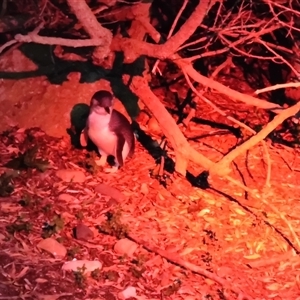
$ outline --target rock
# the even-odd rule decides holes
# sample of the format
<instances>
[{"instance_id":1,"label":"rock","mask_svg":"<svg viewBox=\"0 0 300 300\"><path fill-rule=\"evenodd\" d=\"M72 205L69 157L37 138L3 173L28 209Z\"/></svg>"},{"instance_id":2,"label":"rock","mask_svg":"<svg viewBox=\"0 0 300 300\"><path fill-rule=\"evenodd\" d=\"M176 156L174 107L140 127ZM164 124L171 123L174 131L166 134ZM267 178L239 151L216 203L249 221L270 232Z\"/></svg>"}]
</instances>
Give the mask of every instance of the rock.
<instances>
[{"instance_id":1,"label":"rock","mask_svg":"<svg viewBox=\"0 0 300 300\"><path fill-rule=\"evenodd\" d=\"M114 246L114 251L119 254L123 255L125 254L129 256L130 257L132 257L134 253L138 247L138 245L134 242L128 239L125 238L123 239L118 240Z\"/></svg>"},{"instance_id":2,"label":"rock","mask_svg":"<svg viewBox=\"0 0 300 300\"><path fill-rule=\"evenodd\" d=\"M136 298L137 296L136 292L136 288L131 286L128 286L126 289L119 293L118 292L118 297L121 299L127 299L133 297L131 298Z\"/></svg>"},{"instance_id":3,"label":"rock","mask_svg":"<svg viewBox=\"0 0 300 300\"><path fill-rule=\"evenodd\" d=\"M118 205L119 203L116 199L112 198L110 198L107 203L106 202L107 207L112 207Z\"/></svg>"},{"instance_id":4,"label":"rock","mask_svg":"<svg viewBox=\"0 0 300 300\"><path fill-rule=\"evenodd\" d=\"M103 195L108 196L109 196L114 199L120 202L125 200L125 196L117 189L108 185L104 184L99 184L99 185L95 187L95 192L96 192Z\"/></svg>"},{"instance_id":5,"label":"rock","mask_svg":"<svg viewBox=\"0 0 300 300\"><path fill-rule=\"evenodd\" d=\"M0 245L6 238L6 236L0 233Z\"/></svg>"},{"instance_id":6,"label":"rock","mask_svg":"<svg viewBox=\"0 0 300 300\"><path fill-rule=\"evenodd\" d=\"M56 176L60 178L62 180L66 182L77 182L81 183L85 181L86 177L84 173L83 172L79 170L65 169L61 169L56 172Z\"/></svg>"},{"instance_id":7,"label":"rock","mask_svg":"<svg viewBox=\"0 0 300 300\"><path fill-rule=\"evenodd\" d=\"M11 201L9 202L1 202L0 205L0 211L5 214L8 214L16 212L21 210L23 208L17 203L11 203Z\"/></svg>"},{"instance_id":8,"label":"rock","mask_svg":"<svg viewBox=\"0 0 300 300\"><path fill-rule=\"evenodd\" d=\"M142 183L141 188L141 192L143 195L147 195L149 192L148 185L146 183Z\"/></svg>"},{"instance_id":9,"label":"rock","mask_svg":"<svg viewBox=\"0 0 300 300\"><path fill-rule=\"evenodd\" d=\"M77 203L79 202L77 198L72 195L64 193L63 193L59 195L58 198L59 201L64 201L70 203Z\"/></svg>"},{"instance_id":10,"label":"rock","mask_svg":"<svg viewBox=\"0 0 300 300\"><path fill-rule=\"evenodd\" d=\"M38 243L37 247L51 254L56 258L61 259L65 257L67 252L66 248L61 244L56 241L57 240L50 238L48 238L43 240Z\"/></svg>"},{"instance_id":11,"label":"rock","mask_svg":"<svg viewBox=\"0 0 300 300\"><path fill-rule=\"evenodd\" d=\"M76 239L80 240L87 241L94 238L94 234L92 230L87 226L83 224L78 224L75 229L75 235Z\"/></svg>"},{"instance_id":12,"label":"rock","mask_svg":"<svg viewBox=\"0 0 300 300\"><path fill-rule=\"evenodd\" d=\"M149 114L145 111L143 110L142 109L136 119L137 122L141 125L146 126L150 118Z\"/></svg>"},{"instance_id":13,"label":"rock","mask_svg":"<svg viewBox=\"0 0 300 300\"><path fill-rule=\"evenodd\" d=\"M67 271L78 271L78 268L83 268L83 265L85 268L84 273L88 273L93 271L97 269L101 269L102 267L102 265L100 261L96 261L80 260L74 260L72 261L68 261L63 264L62 269L62 270Z\"/></svg>"},{"instance_id":14,"label":"rock","mask_svg":"<svg viewBox=\"0 0 300 300\"><path fill-rule=\"evenodd\" d=\"M148 128L149 131L154 134L161 134L162 132L159 124L157 120L155 119L157 118L151 117L147 124Z\"/></svg>"}]
</instances>

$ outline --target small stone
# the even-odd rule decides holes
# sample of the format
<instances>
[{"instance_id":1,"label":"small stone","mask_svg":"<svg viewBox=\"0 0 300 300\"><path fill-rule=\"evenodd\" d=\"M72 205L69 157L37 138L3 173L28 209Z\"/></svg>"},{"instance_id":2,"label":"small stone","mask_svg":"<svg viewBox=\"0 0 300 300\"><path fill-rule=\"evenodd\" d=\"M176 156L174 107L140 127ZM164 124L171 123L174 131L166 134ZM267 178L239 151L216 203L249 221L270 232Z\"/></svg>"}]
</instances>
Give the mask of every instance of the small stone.
<instances>
[{"instance_id":1,"label":"small stone","mask_svg":"<svg viewBox=\"0 0 300 300\"><path fill-rule=\"evenodd\" d=\"M101 269L102 267L102 265L100 261L96 261L80 260L74 260L72 261L68 261L63 264L62 269L62 270L67 271L78 271L78 268L83 268L84 266L84 273L88 273L93 271L97 269Z\"/></svg>"},{"instance_id":2,"label":"small stone","mask_svg":"<svg viewBox=\"0 0 300 300\"><path fill-rule=\"evenodd\" d=\"M128 286L126 289L119 293L118 292L118 297L121 299L136 298L137 296L136 292L136 288L131 286Z\"/></svg>"},{"instance_id":3,"label":"small stone","mask_svg":"<svg viewBox=\"0 0 300 300\"><path fill-rule=\"evenodd\" d=\"M141 124L145 126L148 122L150 118L149 114L146 111L142 110L141 110L136 120L139 124Z\"/></svg>"},{"instance_id":4,"label":"small stone","mask_svg":"<svg viewBox=\"0 0 300 300\"><path fill-rule=\"evenodd\" d=\"M148 125L148 130L152 133L156 134L161 133L161 129L159 124L157 120L155 119L157 118L152 117L148 122L147 127Z\"/></svg>"},{"instance_id":5,"label":"small stone","mask_svg":"<svg viewBox=\"0 0 300 300\"><path fill-rule=\"evenodd\" d=\"M51 254L56 258L61 259L65 257L67 252L66 248L61 244L54 239L50 238L46 238L38 243L37 247Z\"/></svg>"},{"instance_id":6,"label":"small stone","mask_svg":"<svg viewBox=\"0 0 300 300\"><path fill-rule=\"evenodd\" d=\"M224 266L220 267L219 267L217 271L217 275L221 277L226 278L227 276L231 276L232 274L232 269L228 267Z\"/></svg>"},{"instance_id":7,"label":"small stone","mask_svg":"<svg viewBox=\"0 0 300 300\"><path fill-rule=\"evenodd\" d=\"M60 178L62 180L66 182L77 182L81 183L85 181L86 177L84 173L83 172L79 170L65 169L61 169L56 172L56 176Z\"/></svg>"},{"instance_id":8,"label":"small stone","mask_svg":"<svg viewBox=\"0 0 300 300\"><path fill-rule=\"evenodd\" d=\"M107 207L112 207L118 205L119 203L116 199L112 198L110 198L107 203L106 202Z\"/></svg>"},{"instance_id":9,"label":"small stone","mask_svg":"<svg viewBox=\"0 0 300 300\"><path fill-rule=\"evenodd\" d=\"M6 236L0 233L0 245L6 238Z\"/></svg>"},{"instance_id":10,"label":"small stone","mask_svg":"<svg viewBox=\"0 0 300 300\"><path fill-rule=\"evenodd\" d=\"M95 187L95 192L96 192L103 195L108 196L118 201L119 202L123 200L125 200L125 196L117 189L108 185L104 184L99 184L99 185Z\"/></svg>"},{"instance_id":11,"label":"small stone","mask_svg":"<svg viewBox=\"0 0 300 300\"><path fill-rule=\"evenodd\" d=\"M83 224L78 224L75 229L75 235L76 239L86 241L90 240L94 238L94 234L92 230L87 226Z\"/></svg>"},{"instance_id":12,"label":"small stone","mask_svg":"<svg viewBox=\"0 0 300 300\"><path fill-rule=\"evenodd\" d=\"M59 195L58 198L59 201L64 201L70 203L77 203L79 202L76 197L75 197L72 195L64 193L63 193Z\"/></svg>"},{"instance_id":13,"label":"small stone","mask_svg":"<svg viewBox=\"0 0 300 300\"><path fill-rule=\"evenodd\" d=\"M146 183L142 183L141 188L141 192L143 195L147 195L149 192L148 185Z\"/></svg>"},{"instance_id":14,"label":"small stone","mask_svg":"<svg viewBox=\"0 0 300 300\"><path fill-rule=\"evenodd\" d=\"M128 239L125 238L123 239L118 240L114 246L114 251L119 254L123 255L125 254L130 257L132 257L134 253L138 247L138 245L134 242Z\"/></svg>"}]
</instances>

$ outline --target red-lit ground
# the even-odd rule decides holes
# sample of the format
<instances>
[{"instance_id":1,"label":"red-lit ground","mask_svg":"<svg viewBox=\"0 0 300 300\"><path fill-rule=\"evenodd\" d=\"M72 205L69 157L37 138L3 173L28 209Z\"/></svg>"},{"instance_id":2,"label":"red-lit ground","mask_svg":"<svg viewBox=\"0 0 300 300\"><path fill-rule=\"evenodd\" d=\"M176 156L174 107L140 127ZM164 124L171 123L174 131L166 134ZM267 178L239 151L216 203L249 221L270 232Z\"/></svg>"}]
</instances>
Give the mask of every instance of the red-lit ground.
<instances>
[{"instance_id":1,"label":"red-lit ground","mask_svg":"<svg viewBox=\"0 0 300 300\"><path fill-rule=\"evenodd\" d=\"M204 191L192 187L179 177L170 177L174 182L165 189L149 176L149 170L155 168L154 161L138 143L134 158L116 174L90 174L79 165L85 160L85 151L71 149L68 139L55 139L35 130L30 131L31 139L26 138L27 131L12 131L0 137L1 165L19 150L23 151L30 144L38 144L41 157L50 161L52 167L43 173L35 170L23 171L13 182L16 189L11 196L0 198L0 269L0 299L117 299L118 293L129 286L136 288L139 299L238 299L231 289L238 289L256 299L300 299L299 280L300 259L292 252L291 244L299 250L299 228L300 173L289 168L299 168L299 155L292 149L267 142L269 154L272 162L271 187L264 189L264 194L259 192L265 201L277 209L277 214L265 203L258 208L244 207L210 190ZM135 261L125 255L117 254L113 248L117 240L114 236L101 234L94 230L95 236L88 242L75 240L71 230L80 222L93 229L105 221L105 212L121 209L121 224L127 224L131 235L147 245L163 250L172 257L180 256L183 260L210 271L227 282L227 286L221 286L212 280L191 272L140 246L134 254ZM265 183L267 168L263 159L265 155L260 145L249 151L247 158L241 156L232 167L232 176L240 180L242 175L245 182L250 188L262 188ZM52 238L58 238L68 251L68 258L56 260L50 255L37 249L37 245L40 241L44 223L52 221L55 215L60 215L65 225ZM103 264L99 278L94 279L90 276L84 276L84 285L71 273L64 274L61 270L62 262L73 257L77 259L100 260ZM192 142L198 150L212 160L218 160L237 140L229 134L203 138L198 143ZM214 188L238 200L245 198L242 190L220 178L211 178L210 182ZM65 168L81 170L87 175L85 183L65 183L54 175L56 171ZM100 183L105 183L120 190L126 197L119 203L95 193L94 188ZM15 223L24 224L28 223L33 227L27 232L8 233L6 227ZM218 131L199 124L200 134ZM57 200L62 193L74 196L72 201ZM21 206L18 202L27 195L27 206ZM201 170L191 165L191 171L195 174ZM48 298L44 295L53 295Z\"/></svg>"},{"instance_id":2,"label":"red-lit ground","mask_svg":"<svg viewBox=\"0 0 300 300\"><path fill-rule=\"evenodd\" d=\"M182 178L172 175L166 190L156 179L149 176L149 171L155 168L154 160L138 142L134 157L117 174L106 174L100 171L92 174L81 166L86 162L86 151L73 149L68 138L60 139L50 137L39 130L24 130L11 130L2 134L0 140L0 160L1 167L19 151L24 152L30 145L38 145L38 155L50 162L51 167L44 173L34 170L22 171L20 176L13 179L14 191L10 196L0 197L0 299L118 299L118 293L128 287L135 287L139 299L238 299L238 294L232 290L238 290L250 296L254 299L300 299L299 279L300 259L293 253L293 248L300 250L298 238L300 188L299 151L267 140L268 154L271 160L271 187L265 187L267 172L266 155L262 146L258 145L236 159L231 176L253 189L259 189L258 194L263 200L260 207L252 207L251 196L247 206L241 206L237 201L245 199L244 191L221 178L211 177L208 182L218 191L194 189ZM68 109L77 102L89 102L90 95L99 83L80 85L75 74L71 74L68 81L61 86L52 86L42 78L3 82L2 116L0 122L17 121L24 127L39 124L54 133L57 127L63 133L67 124ZM237 144L237 139L227 130L192 122L185 134L196 149L211 160L217 161ZM121 225L129 228L129 235L140 242L133 259L115 252L116 236L99 233L95 228L106 220L105 214L109 211L121 213ZM206 96L227 113L254 127L267 123L266 113L242 105L215 93L207 92ZM68 251L67 257L57 261L49 254L38 249L37 245L42 239L42 230L44 223L50 223L59 215L65 224L51 237L59 240ZM71 258L102 261L103 266L97 279L88 276L76 279L73 273L62 273L62 263ZM230 121L199 101L196 117L222 124L233 125ZM55 176L56 171L65 168L82 171L86 176L84 183L67 183ZM125 198L112 200L94 192L100 182L121 190ZM72 229L81 222L92 229L95 235L89 242L79 241L73 237ZM238 87L240 92L251 93L248 87L230 74L231 79L223 78L227 86ZM170 108L174 108L174 100L163 88L154 90L155 94ZM187 89L182 82L170 88L177 93L183 99ZM194 266L211 272L211 279L192 272ZM14 224L32 225L27 231L12 230ZM191 164L188 168L195 176L204 170ZM150 135L158 128L153 121L151 127L144 126ZM179 256L182 260L180 264L172 264ZM222 285L215 282L212 278L226 282ZM62 199L61 194L71 195ZM52 98L55 103L55 109L51 104ZM44 112L37 114L37 108ZM286 133L285 140L291 139ZM139 119L141 126L145 120ZM1 173L7 169L0 167ZM171 149L168 154L173 157ZM250 135L243 131L244 136ZM151 249L143 248L142 244Z\"/></svg>"}]
</instances>

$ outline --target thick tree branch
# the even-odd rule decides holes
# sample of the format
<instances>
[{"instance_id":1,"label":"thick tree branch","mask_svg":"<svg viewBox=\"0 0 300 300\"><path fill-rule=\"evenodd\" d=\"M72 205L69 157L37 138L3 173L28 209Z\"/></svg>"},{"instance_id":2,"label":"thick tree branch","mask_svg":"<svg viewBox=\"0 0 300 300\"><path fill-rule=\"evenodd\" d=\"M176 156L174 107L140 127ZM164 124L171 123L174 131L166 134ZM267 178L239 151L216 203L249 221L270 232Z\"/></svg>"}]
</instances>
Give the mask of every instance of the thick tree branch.
<instances>
[{"instance_id":1,"label":"thick tree branch","mask_svg":"<svg viewBox=\"0 0 300 300\"><path fill-rule=\"evenodd\" d=\"M201 0L191 15L176 34L171 37L164 45L164 51L166 52L165 56L170 58L173 54L177 52L178 48L185 42L189 39L196 30L201 23L202 23L204 18L211 7L217 1L213 0Z\"/></svg>"},{"instance_id":2,"label":"thick tree branch","mask_svg":"<svg viewBox=\"0 0 300 300\"><path fill-rule=\"evenodd\" d=\"M204 86L208 87L228 96L251 106L255 106L260 108L265 109L271 110L277 113L281 112L282 108L280 105L276 104L260 99L247 95L243 94L228 87L227 87L220 83L210 79L202 75L195 70L191 64L178 56L177 55L178 59L174 61L177 65L181 68L195 81L200 83Z\"/></svg>"},{"instance_id":3,"label":"thick tree branch","mask_svg":"<svg viewBox=\"0 0 300 300\"><path fill-rule=\"evenodd\" d=\"M167 59L167 58L172 59L174 55L180 46L193 34L197 28L202 22L211 5L217 1L211 0L204 0L199 3L192 14L176 34L169 39L166 43L160 45L150 44L146 42L142 41L125 38L114 38L111 47L112 51L123 51L125 54L125 56L132 57L132 53L127 55L126 56L126 52L130 51L130 52L134 51L136 55L136 58L141 55L145 55L151 57L155 57L162 60Z\"/></svg>"},{"instance_id":4,"label":"thick tree branch","mask_svg":"<svg viewBox=\"0 0 300 300\"><path fill-rule=\"evenodd\" d=\"M245 142L241 145L237 147L225 156L210 170L215 173L215 170L223 170L229 170L229 165L236 157L242 153L244 153L262 140L266 138L269 133L270 133L279 125L286 119L296 114L300 109L300 101L298 103L284 110L279 114L260 131ZM224 173L225 176L226 171Z\"/></svg>"},{"instance_id":5,"label":"thick tree branch","mask_svg":"<svg viewBox=\"0 0 300 300\"><path fill-rule=\"evenodd\" d=\"M67 0L68 4L73 11L77 18L91 38L96 39L101 39L102 47L98 47L96 51L97 53L97 57L100 59L107 57L110 51L110 45L112 38L112 33L107 29L101 26L97 19L85 1L71 0Z\"/></svg>"},{"instance_id":6,"label":"thick tree branch","mask_svg":"<svg viewBox=\"0 0 300 300\"><path fill-rule=\"evenodd\" d=\"M132 90L143 102L152 113L159 123L163 132L174 148L176 160L175 161L175 169L179 174L185 175L187 167L189 154L189 144L180 130L175 121L158 98L154 94L151 90L146 79L138 76L134 77L130 86ZM207 163L207 167L210 166L209 161L203 156L204 164Z\"/></svg>"}]
</instances>

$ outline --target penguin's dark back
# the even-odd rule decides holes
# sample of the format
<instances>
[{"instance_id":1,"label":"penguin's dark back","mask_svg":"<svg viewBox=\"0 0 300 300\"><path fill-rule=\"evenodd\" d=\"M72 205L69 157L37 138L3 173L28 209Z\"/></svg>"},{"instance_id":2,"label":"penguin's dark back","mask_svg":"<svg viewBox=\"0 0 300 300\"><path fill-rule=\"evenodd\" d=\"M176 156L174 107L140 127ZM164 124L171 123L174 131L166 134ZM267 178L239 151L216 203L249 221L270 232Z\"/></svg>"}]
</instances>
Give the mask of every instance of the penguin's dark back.
<instances>
[{"instance_id":1,"label":"penguin's dark back","mask_svg":"<svg viewBox=\"0 0 300 300\"><path fill-rule=\"evenodd\" d=\"M133 130L129 122L125 116L114 108L111 114L111 119L109 125L109 129L114 132L118 135L119 134L123 135L125 139L129 146L130 151L129 152L128 157L130 157L133 155L135 146L135 140Z\"/></svg>"}]
</instances>

